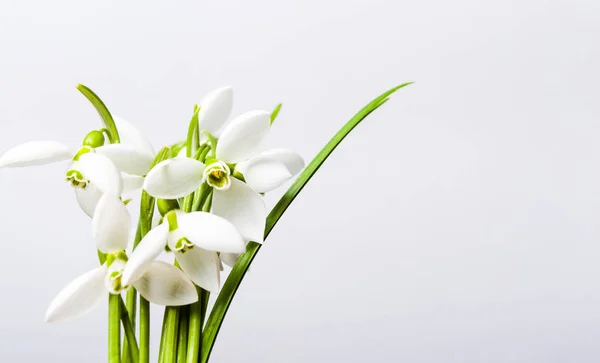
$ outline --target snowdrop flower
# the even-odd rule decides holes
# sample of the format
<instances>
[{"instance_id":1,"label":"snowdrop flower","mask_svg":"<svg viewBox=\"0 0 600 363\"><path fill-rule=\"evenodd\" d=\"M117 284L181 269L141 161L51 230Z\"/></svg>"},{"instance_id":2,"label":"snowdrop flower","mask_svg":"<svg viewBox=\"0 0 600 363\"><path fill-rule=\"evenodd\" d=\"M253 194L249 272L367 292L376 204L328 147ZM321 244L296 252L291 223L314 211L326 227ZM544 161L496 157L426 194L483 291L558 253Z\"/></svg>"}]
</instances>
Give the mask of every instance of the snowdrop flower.
<instances>
[{"instance_id":1,"label":"snowdrop flower","mask_svg":"<svg viewBox=\"0 0 600 363\"><path fill-rule=\"evenodd\" d=\"M227 219L234 224L247 241L262 242L266 216L266 211L263 199L260 194L274 189L298 173L304 166L304 161L296 152L278 148L258 155L258 148L270 129L270 115L267 111L255 110L243 114L232 120L223 130L218 140L213 156L209 157L204 164L194 159L180 157L164 161L156 165L147 175L143 187L150 195L165 199L177 199L192 193L204 182L213 187L212 212ZM231 110L230 89L225 88L214 91L205 98L200 106L200 128L205 129L218 130Z\"/></svg>"},{"instance_id":2,"label":"snowdrop flower","mask_svg":"<svg viewBox=\"0 0 600 363\"><path fill-rule=\"evenodd\" d=\"M0 167L18 167L42 165L71 159L65 178L74 187L77 199L82 209L91 217L102 192L119 195L124 191L135 189L140 187L143 181L142 176L149 170L155 154L153 149L148 141L135 126L120 118L115 118L115 123L119 131L121 143L117 144L105 144L105 137L101 131L95 130L87 134L78 150L74 150L61 143L53 141L34 141L18 145L7 151L0 158Z\"/></svg>"},{"instance_id":3,"label":"snowdrop flower","mask_svg":"<svg viewBox=\"0 0 600 363\"><path fill-rule=\"evenodd\" d=\"M199 212L185 213L180 210L170 210L163 216L163 223L152 229L141 241L132 254L124 270L122 280L123 284L128 284L139 279L147 269L148 264L155 260L167 247L174 253L179 265L185 274L197 285L211 292L218 292L220 285L220 262L217 252L240 253L245 252L245 243L243 238L234 226L224 218L205 212Z\"/></svg>"},{"instance_id":4,"label":"snowdrop flower","mask_svg":"<svg viewBox=\"0 0 600 363\"><path fill-rule=\"evenodd\" d=\"M157 304L169 306L177 306L190 304L198 300L197 292L193 283L181 270L174 266L160 261L152 261L144 265L144 270L139 272L135 279L128 279L126 284L123 279L123 274L129 263L128 258L124 250L130 238L130 218L125 206L118 198L108 194L103 194L98 203L93 220L93 233L97 248L107 254L106 262L101 266L90 271L76 279L64 288L51 303L46 315L46 322L53 322L67 320L81 316L93 309L108 294L119 294L133 285L141 295L149 301Z\"/></svg>"}]
</instances>

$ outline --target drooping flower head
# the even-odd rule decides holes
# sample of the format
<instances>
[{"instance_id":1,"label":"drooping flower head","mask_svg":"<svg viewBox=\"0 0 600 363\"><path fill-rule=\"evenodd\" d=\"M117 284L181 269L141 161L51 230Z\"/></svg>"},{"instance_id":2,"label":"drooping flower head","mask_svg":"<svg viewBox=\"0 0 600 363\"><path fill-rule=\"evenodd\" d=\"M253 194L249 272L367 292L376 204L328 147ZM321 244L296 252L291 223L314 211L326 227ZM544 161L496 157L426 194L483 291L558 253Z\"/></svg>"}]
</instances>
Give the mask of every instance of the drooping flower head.
<instances>
[{"instance_id":1,"label":"drooping flower head","mask_svg":"<svg viewBox=\"0 0 600 363\"><path fill-rule=\"evenodd\" d=\"M204 163L193 158L184 158L180 157L164 161L155 166L148 174L144 182L144 188L149 194L158 198L171 199L181 198L195 191L204 182L213 188L212 213L225 218L235 225L246 241L262 242L267 210L260 194L274 189L298 173L305 166L302 158L294 152L283 149L275 149L259 154L260 145L270 130L271 122L270 113L262 110L253 110L245 113L235 118L225 126L218 139L211 140L213 152L206 158ZM231 92L229 88L221 88L212 92L202 101L198 116L200 129L215 131L221 128L231 109Z\"/></svg>"},{"instance_id":2,"label":"drooping flower head","mask_svg":"<svg viewBox=\"0 0 600 363\"><path fill-rule=\"evenodd\" d=\"M120 199L112 195L105 193L101 197L97 205L92 224L93 237L98 250L106 254L106 261L103 265L88 272L79 277L66 286L51 303L46 314L46 322L53 322L73 319L90 311L109 294L119 294L133 286L144 298L153 303L168 306L176 306L190 304L198 300L197 291L192 281L179 269L173 265L160 261L149 261L145 263L142 270L138 270L135 278L124 279L124 272L128 267L130 260L125 250L131 238L130 216L125 206Z\"/></svg>"},{"instance_id":3,"label":"drooping flower head","mask_svg":"<svg viewBox=\"0 0 600 363\"><path fill-rule=\"evenodd\" d=\"M154 151L149 142L136 127L124 120L116 117L115 122L119 130L121 144L109 144L102 130L93 130L85 136L80 147L76 149L72 149L62 143L54 141L33 141L18 145L5 152L0 158L0 167L21 167L42 165L60 161L71 160L65 174L65 179L74 187L77 199L82 209L91 217L98 201L102 193L109 193L115 195L121 195L125 189L139 188L143 180L141 176L147 174L154 157Z\"/></svg>"}]
</instances>

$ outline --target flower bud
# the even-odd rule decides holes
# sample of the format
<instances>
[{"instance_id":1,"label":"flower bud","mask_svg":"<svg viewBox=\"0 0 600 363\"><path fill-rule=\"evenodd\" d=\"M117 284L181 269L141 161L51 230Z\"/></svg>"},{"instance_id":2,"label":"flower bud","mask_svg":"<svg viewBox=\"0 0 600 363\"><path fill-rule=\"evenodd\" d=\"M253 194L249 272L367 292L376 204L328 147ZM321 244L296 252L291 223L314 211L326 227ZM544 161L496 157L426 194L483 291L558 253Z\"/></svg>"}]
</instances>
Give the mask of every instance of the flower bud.
<instances>
[{"instance_id":1,"label":"flower bud","mask_svg":"<svg viewBox=\"0 0 600 363\"><path fill-rule=\"evenodd\" d=\"M93 130L86 135L82 143L82 145L87 146L94 148L96 148L104 145L105 141L105 137L103 133L102 132L97 130Z\"/></svg>"}]
</instances>

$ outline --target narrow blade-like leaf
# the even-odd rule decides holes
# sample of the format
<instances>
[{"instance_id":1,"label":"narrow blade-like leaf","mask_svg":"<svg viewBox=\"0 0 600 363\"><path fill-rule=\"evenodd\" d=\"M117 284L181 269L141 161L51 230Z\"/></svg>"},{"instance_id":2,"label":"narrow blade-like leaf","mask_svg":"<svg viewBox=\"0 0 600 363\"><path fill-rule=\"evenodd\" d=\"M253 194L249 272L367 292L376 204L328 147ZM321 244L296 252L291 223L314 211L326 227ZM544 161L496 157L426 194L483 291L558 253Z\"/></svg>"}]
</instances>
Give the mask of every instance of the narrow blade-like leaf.
<instances>
[{"instance_id":1,"label":"narrow blade-like leaf","mask_svg":"<svg viewBox=\"0 0 600 363\"><path fill-rule=\"evenodd\" d=\"M393 88L379 96L362 109L340 129L304 170L271 211L268 216L265 231L265 238L267 237L280 218L288 207L328 157L344 138L364 119L372 112L388 100L388 96L411 83L406 83ZM219 294L209 317L202 335L202 346L201 363L207 363L211 353L216 337L233 298L250 265L261 247L258 243L250 242L247 247L247 252L241 256L228 277Z\"/></svg>"}]
</instances>

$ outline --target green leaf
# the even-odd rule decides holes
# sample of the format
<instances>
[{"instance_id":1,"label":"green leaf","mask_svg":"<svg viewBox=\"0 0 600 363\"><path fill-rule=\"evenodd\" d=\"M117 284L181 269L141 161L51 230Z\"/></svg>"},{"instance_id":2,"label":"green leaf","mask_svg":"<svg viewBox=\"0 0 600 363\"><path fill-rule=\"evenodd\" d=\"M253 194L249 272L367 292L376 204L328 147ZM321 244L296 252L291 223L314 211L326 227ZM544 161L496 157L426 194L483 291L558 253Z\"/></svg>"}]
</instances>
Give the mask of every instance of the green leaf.
<instances>
[{"instance_id":1,"label":"green leaf","mask_svg":"<svg viewBox=\"0 0 600 363\"><path fill-rule=\"evenodd\" d=\"M352 119L348 121L317 155L304 170L271 211L267 218L265 233L266 238L288 207L328 157L343 139L364 119L372 112L387 101L391 94L412 83L406 83L393 88L376 98L356 114ZM251 241L247 247L247 252L242 255L229 275L218 296L207 322L203 333L201 363L207 363L211 353L215 340L225 316L235 294L251 263L260 249L261 245Z\"/></svg>"},{"instance_id":2,"label":"green leaf","mask_svg":"<svg viewBox=\"0 0 600 363\"><path fill-rule=\"evenodd\" d=\"M199 144L198 115L200 108L196 105L194 105L194 112L191 120L188 127L188 132L186 140L186 157L190 158L194 155L195 149Z\"/></svg>"},{"instance_id":3,"label":"green leaf","mask_svg":"<svg viewBox=\"0 0 600 363\"><path fill-rule=\"evenodd\" d=\"M271 122L270 120L271 126L273 123L277 117L281 109L282 105L281 103L279 104L278 104L272 112L270 118Z\"/></svg>"},{"instance_id":4,"label":"green leaf","mask_svg":"<svg viewBox=\"0 0 600 363\"><path fill-rule=\"evenodd\" d=\"M105 128L109 131L111 141L114 143L119 143L120 141L119 135L113 118L111 114L106 106L100 98L90 89L86 86L82 84L78 84L77 88L92 104L96 109L101 118Z\"/></svg>"}]
</instances>

